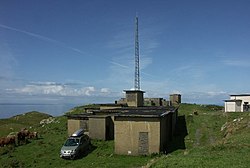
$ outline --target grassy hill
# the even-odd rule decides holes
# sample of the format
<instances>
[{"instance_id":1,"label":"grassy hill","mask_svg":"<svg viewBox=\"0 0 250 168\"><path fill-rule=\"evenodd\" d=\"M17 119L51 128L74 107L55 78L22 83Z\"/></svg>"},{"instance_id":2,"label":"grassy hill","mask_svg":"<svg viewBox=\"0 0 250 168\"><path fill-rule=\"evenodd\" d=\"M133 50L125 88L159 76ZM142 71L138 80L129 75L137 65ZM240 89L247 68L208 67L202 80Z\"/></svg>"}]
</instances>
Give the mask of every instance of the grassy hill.
<instances>
[{"instance_id":1,"label":"grassy hill","mask_svg":"<svg viewBox=\"0 0 250 168\"><path fill-rule=\"evenodd\" d=\"M14 116L10 118L4 119L0 119L0 137L8 135L11 132L15 132L20 131L21 128L27 128L31 130L37 129L41 120L44 119L51 117L53 116L47 114L38 112L36 111L31 111L33 112L28 112L23 114Z\"/></svg>"},{"instance_id":2,"label":"grassy hill","mask_svg":"<svg viewBox=\"0 0 250 168\"><path fill-rule=\"evenodd\" d=\"M51 117L46 115L43 117L38 113L26 113L23 119L15 120L16 124L16 130L19 130L24 127L30 128L31 126L33 130L38 131L40 136L38 140L32 140L27 144L15 147L0 147L0 167L42 167L49 167L53 168L58 167L94 167L92 168L101 167L139 167L143 165L148 162L152 158L143 156L139 157L114 155L114 141L101 141L93 140L91 141L92 145L93 145L89 154L83 158L76 160L64 160L59 157L59 153L62 146L68 136L67 133L67 119L63 116L54 118L50 120L51 122L47 124L40 124L41 119ZM8 131L4 130L7 128L11 128L13 126L12 122L13 118L8 119L4 119L0 120L0 128L1 136L8 135ZM5 134L2 133L3 130Z\"/></svg>"},{"instance_id":3,"label":"grassy hill","mask_svg":"<svg viewBox=\"0 0 250 168\"><path fill-rule=\"evenodd\" d=\"M178 141L178 139L183 138L186 146L179 146L180 148L166 155L159 157L150 167L200 167L238 167L249 167L250 163L250 160L248 156L250 153L250 113L224 113L216 106L195 105L187 104L180 105L179 115L185 117L187 132L186 136L179 132L173 141ZM196 111L198 115L193 115Z\"/></svg>"},{"instance_id":4,"label":"grassy hill","mask_svg":"<svg viewBox=\"0 0 250 168\"><path fill-rule=\"evenodd\" d=\"M92 141L93 147L89 154L80 159L74 161L61 159L59 156L60 149L67 137L67 120L64 116L52 118L49 123L40 124L40 120L51 117L44 113L32 112L6 119L0 119L0 137L6 135L10 132L18 130L25 127L39 132L40 136L38 140L31 140L30 143L16 147L4 147L0 148L0 164L3 167L90 167L179 167L248 167L250 164L249 156L250 152L250 113L223 113L222 107L209 105L182 104L179 109L179 114L177 132L169 149L169 153L165 155L137 156L138 157L114 155L114 141ZM84 107L80 107L73 110L80 110Z\"/></svg>"}]
</instances>

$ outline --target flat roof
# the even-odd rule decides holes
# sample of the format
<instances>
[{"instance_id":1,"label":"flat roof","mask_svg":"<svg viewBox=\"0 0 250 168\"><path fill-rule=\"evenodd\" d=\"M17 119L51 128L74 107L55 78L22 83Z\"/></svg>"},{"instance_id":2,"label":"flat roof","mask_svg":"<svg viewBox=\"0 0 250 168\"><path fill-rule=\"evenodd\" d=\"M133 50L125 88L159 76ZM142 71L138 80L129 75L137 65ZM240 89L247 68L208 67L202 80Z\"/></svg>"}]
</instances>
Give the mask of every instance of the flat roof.
<instances>
[{"instance_id":1,"label":"flat roof","mask_svg":"<svg viewBox=\"0 0 250 168\"><path fill-rule=\"evenodd\" d=\"M153 107L145 107L131 108L127 108L127 110L125 111L120 112L122 113L118 113L114 116L117 117L162 117L170 113L176 112L177 108L171 107L157 107L151 106Z\"/></svg>"},{"instance_id":2,"label":"flat roof","mask_svg":"<svg viewBox=\"0 0 250 168\"><path fill-rule=\"evenodd\" d=\"M124 107L124 104L114 103L109 103L105 104L98 104L101 106L105 106L118 107Z\"/></svg>"},{"instance_id":3,"label":"flat roof","mask_svg":"<svg viewBox=\"0 0 250 168\"><path fill-rule=\"evenodd\" d=\"M86 113L82 113L80 114L70 114L64 115L69 119L80 119L78 118L83 119L88 119L90 115L91 116L93 114Z\"/></svg>"},{"instance_id":4,"label":"flat roof","mask_svg":"<svg viewBox=\"0 0 250 168\"><path fill-rule=\"evenodd\" d=\"M69 118L67 119L82 119L97 118L106 118L114 115L104 114L105 115L97 114L70 114L72 115L67 115L65 116Z\"/></svg>"},{"instance_id":5,"label":"flat roof","mask_svg":"<svg viewBox=\"0 0 250 168\"><path fill-rule=\"evenodd\" d=\"M89 116L89 118L106 118L112 116L110 115L93 115Z\"/></svg>"},{"instance_id":6,"label":"flat roof","mask_svg":"<svg viewBox=\"0 0 250 168\"><path fill-rule=\"evenodd\" d=\"M164 106L144 106L140 107L124 107L112 109L108 109L96 110L92 111L95 112L101 112L99 113L106 112L112 112L110 113L118 112L116 113L124 112L139 111L144 112L142 111L146 112L155 111L153 112L160 111L168 111L174 109L174 107L166 106L168 107Z\"/></svg>"},{"instance_id":7,"label":"flat roof","mask_svg":"<svg viewBox=\"0 0 250 168\"><path fill-rule=\"evenodd\" d=\"M250 94L231 94L233 95L229 95L232 96L250 96Z\"/></svg>"},{"instance_id":8,"label":"flat roof","mask_svg":"<svg viewBox=\"0 0 250 168\"><path fill-rule=\"evenodd\" d=\"M223 100L226 102L234 102L241 101L243 100L237 99L230 99L228 100Z\"/></svg>"},{"instance_id":9,"label":"flat roof","mask_svg":"<svg viewBox=\"0 0 250 168\"><path fill-rule=\"evenodd\" d=\"M162 117L170 113L172 113L179 109L171 106L146 106L144 107L125 107L114 109L108 109L98 110L92 111L95 113L93 114L86 113L76 114L70 114L64 115L70 119L79 119L98 118L102 118L110 116L125 117Z\"/></svg>"},{"instance_id":10,"label":"flat roof","mask_svg":"<svg viewBox=\"0 0 250 168\"><path fill-rule=\"evenodd\" d=\"M145 91L139 90L122 90L125 92L140 92L145 93Z\"/></svg>"},{"instance_id":11,"label":"flat roof","mask_svg":"<svg viewBox=\"0 0 250 168\"><path fill-rule=\"evenodd\" d=\"M172 112L170 111L166 111L168 112L136 112L120 113L116 114L115 117L136 117L151 118L157 118L162 117Z\"/></svg>"}]
</instances>

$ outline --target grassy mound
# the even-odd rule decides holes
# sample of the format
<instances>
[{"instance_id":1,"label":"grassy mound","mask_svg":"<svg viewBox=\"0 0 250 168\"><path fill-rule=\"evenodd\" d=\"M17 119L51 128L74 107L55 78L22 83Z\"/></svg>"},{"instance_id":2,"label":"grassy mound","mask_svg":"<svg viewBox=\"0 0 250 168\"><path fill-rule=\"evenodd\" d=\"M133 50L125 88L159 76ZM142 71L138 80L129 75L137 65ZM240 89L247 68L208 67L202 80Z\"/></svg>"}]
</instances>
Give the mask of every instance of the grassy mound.
<instances>
[{"instance_id":1,"label":"grassy mound","mask_svg":"<svg viewBox=\"0 0 250 168\"><path fill-rule=\"evenodd\" d=\"M87 111L85 110L90 108L95 109L99 109L100 107L100 105L98 104L87 104L89 105L77 106L75 107L70 110L71 111L66 112L66 114L75 114L86 113Z\"/></svg>"},{"instance_id":2,"label":"grassy mound","mask_svg":"<svg viewBox=\"0 0 250 168\"><path fill-rule=\"evenodd\" d=\"M33 130L37 127L38 127L41 120L49 117L53 117L51 115L35 111L31 111L33 112L29 112L19 115L17 115L7 119L0 119L0 137L6 136L11 132L17 132L21 130L19 129L26 128Z\"/></svg>"}]
</instances>

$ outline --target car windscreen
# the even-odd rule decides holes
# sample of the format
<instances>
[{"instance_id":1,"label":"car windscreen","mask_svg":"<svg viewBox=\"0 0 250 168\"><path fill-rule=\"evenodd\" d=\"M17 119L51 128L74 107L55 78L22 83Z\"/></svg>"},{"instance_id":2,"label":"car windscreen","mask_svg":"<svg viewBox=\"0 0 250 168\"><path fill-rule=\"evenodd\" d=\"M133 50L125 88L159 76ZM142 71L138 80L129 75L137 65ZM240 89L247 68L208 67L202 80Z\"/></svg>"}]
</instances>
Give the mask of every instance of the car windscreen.
<instances>
[{"instance_id":1,"label":"car windscreen","mask_svg":"<svg viewBox=\"0 0 250 168\"><path fill-rule=\"evenodd\" d=\"M68 138L64 145L65 146L77 146L79 143L79 139L70 138L69 140Z\"/></svg>"}]
</instances>

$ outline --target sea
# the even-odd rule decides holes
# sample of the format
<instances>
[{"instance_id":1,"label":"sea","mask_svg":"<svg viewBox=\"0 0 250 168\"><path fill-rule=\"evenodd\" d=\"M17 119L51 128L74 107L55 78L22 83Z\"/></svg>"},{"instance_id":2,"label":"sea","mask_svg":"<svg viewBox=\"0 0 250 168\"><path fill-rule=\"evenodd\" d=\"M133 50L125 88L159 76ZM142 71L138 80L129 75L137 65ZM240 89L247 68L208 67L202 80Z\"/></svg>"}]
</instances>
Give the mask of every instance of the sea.
<instances>
[{"instance_id":1,"label":"sea","mask_svg":"<svg viewBox=\"0 0 250 168\"><path fill-rule=\"evenodd\" d=\"M36 111L52 115L53 116L59 116L63 115L68 111L73 108L80 105L76 104L15 104L9 103L11 104L5 103L4 104L0 104L0 119L7 118L17 115L32 111Z\"/></svg>"}]
</instances>

